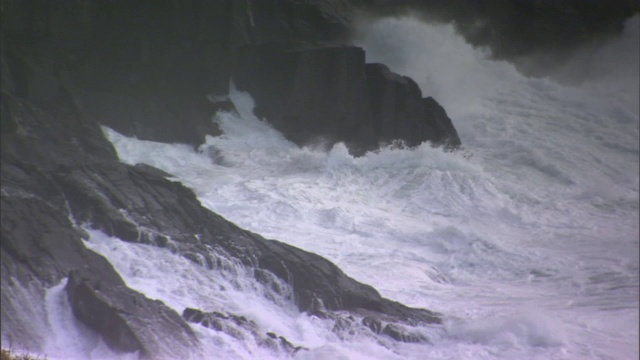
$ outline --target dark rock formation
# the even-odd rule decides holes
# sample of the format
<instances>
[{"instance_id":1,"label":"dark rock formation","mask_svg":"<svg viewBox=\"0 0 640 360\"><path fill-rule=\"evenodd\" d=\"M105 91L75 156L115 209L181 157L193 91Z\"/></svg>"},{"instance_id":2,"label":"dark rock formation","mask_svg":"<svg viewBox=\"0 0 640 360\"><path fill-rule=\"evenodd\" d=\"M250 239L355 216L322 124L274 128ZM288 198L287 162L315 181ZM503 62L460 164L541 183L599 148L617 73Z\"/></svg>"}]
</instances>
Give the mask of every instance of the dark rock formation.
<instances>
[{"instance_id":1,"label":"dark rock formation","mask_svg":"<svg viewBox=\"0 0 640 360\"><path fill-rule=\"evenodd\" d=\"M309 349L299 346L295 346L284 337L276 334L272 332L269 332L266 334L268 337L265 342L270 346L278 349L291 355L293 355L301 350L307 350Z\"/></svg>"},{"instance_id":2,"label":"dark rock formation","mask_svg":"<svg viewBox=\"0 0 640 360\"><path fill-rule=\"evenodd\" d=\"M411 78L393 73L384 64L366 64L367 85L370 105L372 110L373 127L376 140L380 143L390 143L396 140L403 140L406 145L411 147L416 146L425 141L429 141L434 145L443 145L448 149L454 149L459 147L461 143L453 124L442 107L432 97L422 98L421 91L416 83Z\"/></svg>"},{"instance_id":3,"label":"dark rock formation","mask_svg":"<svg viewBox=\"0 0 640 360\"><path fill-rule=\"evenodd\" d=\"M260 46L245 46L239 50L232 77L234 82L239 89L249 92L256 102L255 112L258 117L266 119L291 140L300 145L308 145L313 142L326 142L330 144L342 140L354 149L368 150L373 140L370 112L366 89L364 52L361 48L343 46L339 47L316 47L291 49L287 47L274 45L262 45Z\"/></svg>"},{"instance_id":4,"label":"dark rock formation","mask_svg":"<svg viewBox=\"0 0 640 360\"><path fill-rule=\"evenodd\" d=\"M188 356L188 350L197 344L197 340L191 329L177 313L159 301L149 299L137 292L128 288L122 280L106 279L100 274L83 269L70 271L66 290L74 315L80 320L99 333L108 345L113 349L125 352L139 351L143 357L153 359L165 358L170 359Z\"/></svg>"},{"instance_id":5,"label":"dark rock formation","mask_svg":"<svg viewBox=\"0 0 640 360\"><path fill-rule=\"evenodd\" d=\"M410 146L416 146L426 139L418 127L426 122L421 103L421 91L416 83L410 78L393 73L384 64L366 64L366 71L367 85L369 101L372 109L372 115L376 138L382 143L390 143L394 140L402 139Z\"/></svg>"},{"instance_id":6,"label":"dark rock formation","mask_svg":"<svg viewBox=\"0 0 640 360\"><path fill-rule=\"evenodd\" d=\"M248 333L257 340L259 344L272 348L286 354L291 355L306 348L294 345L284 337L271 332L264 334L260 332L256 324L252 321L248 320L244 317L230 314L225 314L218 312L204 312L200 310L191 308L186 308L183 312L183 316L185 320L193 323L199 324L205 327L226 333L240 340L246 340L246 334Z\"/></svg>"},{"instance_id":7,"label":"dark rock formation","mask_svg":"<svg viewBox=\"0 0 640 360\"><path fill-rule=\"evenodd\" d=\"M219 312L204 312L200 310L192 308L186 308L182 315L184 319L190 322L200 324L206 327L218 330L222 330L224 326L223 322L229 322L242 327L250 327L253 329L257 329L255 323L242 316L224 314Z\"/></svg>"},{"instance_id":8,"label":"dark rock formation","mask_svg":"<svg viewBox=\"0 0 640 360\"><path fill-rule=\"evenodd\" d=\"M327 308L332 310L361 308L392 315L402 319L415 319L426 322L439 321L435 314L412 310L394 302L383 299L372 287L359 283L348 277L333 264L319 256L274 240L266 240L257 235L241 229L201 206L193 193L178 183L170 181L145 168L135 167L113 162L104 162L56 172L53 177L61 189L76 220L82 223L90 223L93 227L127 241L140 242L162 245L170 237L172 249L182 254L199 253L207 267L219 263L217 257L231 256L247 266L267 270L293 286L294 300L302 312L309 309L315 298L320 299Z\"/></svg>"},{"instance_id":9,"label":"dark rock formation","mask_svg":"<svg viewBox=\"0 0 640 360\"><path fill-rule=\"evenodd\" d=\"M211 121L214 109L207 100L207 94L227 94L235 48L250 43L305 41L331 41L345 36L354 6L350 1L334 0L321 2L284 0L238 1L129 1L61 2L8 0L3 2L3 53L8 47L8 64L13 74L16 94L40 104L44 100L55 104L61 93L72 94L78 110L92 116L121 133L147 140L201 144L206 134L217 135L221 133ZM3 71L3 87L10 84Z\"/></svg>"},{"instance_id":10,"label":"dark rock formation","mask_svg":"<svg viewBox=\"0 0 640 360\"><path fill-rule=\"evenodd\" d=\"M444 108L431 97L422 99L422 103L426 119L427 119L425 127L428 129L419 133L426 134L428 140L435 144L443 144L446 149L456 149L461 147L461 142L450 118L448 117Z\"/></svg>"},{"instance_id":11,"label":"dark rock formation","mask_svg":"<svg viewBox=\"0 0 640 360\"><path fill-rule=\"evenodd\" d=\"M2 335L16 340L18 344L37 351L42 344L42 339L47 319L46 314L32 308L43 309L44 291L69 276L67 289L71 306L76 316L103 337L108 345L120 351L137 351L151 358L181 357L196 341L188 326L173 310L128 288L107 260L84 247L82 240L84 233L77 228L65 194L56 178L57 172L72 166L103 161L114 162L115 154L95 123L88 121L79 126L66 122L64 118L50 115L28 103L9 97L5 99L12 116L3 119L14 132L2 132L2 222L0 242L2 251ZM181 340L168 349L160 339L169 337ZM81 140L67 141L82 136L87 136Z\"/></svg>"},{"instance_id":12,"label":"dark rock formation","mask_svg":"<svg viewBox=\"0 0 640 360\"><path fill-rule=\"evenodd\" d=\"M193 193L180 184L166 179L166 173L148 166L131 166L118 162L114 151L93 119L73 111L58 113L6 93L4 99L9 116L3 120L2 145L2 238L3 336L21 337L29 333L29 324L12 310L27 311L24 304L32 304L34 300L25 298L24 291L5 291L35 281L39 284L32 296L42 302L45 287L55 284L70 274L68 294L76 316L103 336L107 344L118 350L139 350L152 357L164 348L149 339L184 338L183 345L189 344L191 335L167 308L125 287L111 266L101 257L84 248L76 224L85 224L125 240L170 247L177 254L196 260L207 269L222 266L227 258L257 270L256 277L266 283L269 273L292 286L294 302L303 312L319 301L329 310L365 311L393 318L396 322L426 323L440 322L439 316L426 310L412 309L381 297L372 287L356 282L327 260L319 256L241 229L201 206ZM165 314L161 319L143 311L141 307L158 310ZM131 341L119 340L124 333Z\"/></svg>"},{"instance_id":13,"label":"dark rock formation","mask_svg":"<svg viewBox=\"0 0 640 360\"><path fill-rule=\"evenodd\" d=\"M168 174L149 166L131 166L119 162L116 153L99 126L110 125L118 131L145 139L199 144L206 134L218 134L208 119L212 111L229 104L202 102L209 93L226 93L231 67L232 49L249 41L264 42L288 33L287 41L333 39L344 31L345 21L340 3L349 8L350 3L336 0L317 5L312 1L218 2L84 2L86 9L74 2L3 1L1 176L2 217L1 232L2 338L11 338L30 350L38 351L44 342L47 318L44 308L45 290L68 278L66 291L75 316L101 336L110 347L119 351L140 351L146 358L179 358L197 341L182 318L164 305L128 288L107 260L84 247L81 224L125 240L164 247L203 266L203 270L221 268L232 262L252 271L257 281L290 297L300 310L315 313L338 311L375 317L394 324L440 323L440 315L427 310L410 308L381 297L373 287L357 282L322 257L241 229L201 205L191 190L166 178ZM286 54L301 67L295 77L280 71L292 83L275 83L298 91L289 106L302 116L309 109L321 111L309 128L366 150L375 140L363 53L360 48L334 47L313 47ZM302 139L310 135L294 121L288 123ZM263 50L282 57L281 47L268 46ZM286 347L287 340L266 336ZM276 20L269 20L264 14L277 14ZM347 317L341 324L355 323ZM335 117L325 122L325 113ZM263 112L269 104L260 104Z\"/></svg>"},{"instance_id":14,"label":"dark rock formation","mask_svg":"<svg viewBox=\"0 0 640 360\"><path fill-rule=\"evenodd\" d=\"M395 324L387 324L382 331L382 334L386 335L397 341L406 342L428 342L428 339L421 335L413 333Z\"/></svg>"},{"instance_id":15,"label":"dark rock formation","mask_svg":"<svg viewBox=\"0 0 640 360\"><path fill-rule=\"evenodd\" d=\"M239 50L232 75L235 85L241 90L249 92L256 102L255 115L267 120L290 140L299 145L319 144L328 147L337 142L344 142L354 154L359 155L399 139L412 148L428 140L434 145L444 145L449 149L456 149L461 143L456 131L443 108L431 98L423 99L421 91L415 81L391 72L384 64L365 64L363 50L357 47L260 45L243 47Z\"/></svg>"},{"instance_id":16,"label":"dark rock formation","mask_svg":"<svg viewBox=\"0 0 640 360\"><path fill-rule=\"evenodd\" d=\"M429 22L435 21L453 24L458 32L471 44L489 49L493 57L511 61L522 71L531 76L549 76L572 57L573 51L585 46L590 46L620 34L627 19L640 13L640 3L636 0L600 0L580 1L546 0L527 1L495 0L489 5L482 1L456 0L369 0L366 10L369 14L384 17L410 14Z\"/></svg>"},{"instance_id":17,"label":"dark rock formation","mask_svg":"<svg viewBox=\"0 0 640 360\"><path fill-rule=\"evenodd\" d=\"M397 341L404 342L429 342L429 339L423 335L408 329L401 325L390 323L384 324L379 318L371 316L367 316L362 319L362 324L374 333L385 335Z\"/></svg>"},{"instance_id":18,"label":"dark rock formation","mask_svg":"<svg viewBox=\"0 0 640 360\"><path fill-rule=\"evenodd\" d=\"M360 48L326 44L338 42L349 34L351 20L359 2L336 0L319 2L266 0L262 1L167 3L118 1L87 3L85 9L74 3L40 4L8 0L5 11L11 15L2 30L12 50L5 58L15 81L7 81L17 95L39 104L72 103L75 110L89 116L123 134L149 140L200 145L207 135L219 135L220 131L210 118L218 108L207 100L208 94L226 94L231 77L240 88L248 90L256 99L258 115L267 119L295 143L305 146L311 142L329 146L338 141L345 142L355 155L376 149L380 143L400 139L413 146L429 139L434 144L459 144L458 135L429 132L432 119L426 118L413 97L422 97L414 82L411 86L397 86L396 76L385 71L382 83L375 75L380 73L375 66L365 68L364 53ZM400 106L397 110L379 109L376 101Z\"/></svg>"}]
</instances>

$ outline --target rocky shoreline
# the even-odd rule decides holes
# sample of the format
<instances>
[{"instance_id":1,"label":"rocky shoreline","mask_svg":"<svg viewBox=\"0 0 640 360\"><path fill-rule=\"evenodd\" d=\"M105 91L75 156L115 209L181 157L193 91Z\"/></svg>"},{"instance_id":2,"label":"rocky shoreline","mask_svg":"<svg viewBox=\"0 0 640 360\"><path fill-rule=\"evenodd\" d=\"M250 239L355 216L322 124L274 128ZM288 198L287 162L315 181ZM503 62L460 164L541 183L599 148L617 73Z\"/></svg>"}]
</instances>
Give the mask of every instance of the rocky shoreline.
<instances>
[{"instance_id":1,"label":"rocky shoreline","mask_svg":"<svg viewBox=\"0 0 640 360\"><path fill-rule=\"evenodd\" d=\"M426 141L452 151L462 146L451 120L436 100L423 93L412 79L393 73L383 64L366 64L363 49L345 44L357 8L370 2L340 0L324 1L263 1L175 1L45 2L4 1L2 10L1 235L1 342L13 341L30 351L41 351L48 336L45 291L67 279L65 290L74 316L98 334L115 351L140 353L145 358L181 358L199 344L189 322L232 334L242 331L252 333L260 342L290 354L305 350L276 333L260 333L252 321L230 313L208 312L204 309L173 309L128 287L106 258L85 247L86 227L123 240L165 248L200 265L203 271L214 271L233 263L250 272L258 283L275 288L282 286L291 288L290 300L302 312L335 322L334 332L361 331L403 342L430 342L411 327L442 323L442 315L429 310L412 308L382 297L373 287L354 280L329 261L313 253L246 231L203 207L191 190L169 179L171 175L147 165L121 164L111 143L104 136L101 125L140 139L199 146L207 136L222 134L211 118L217 110L234 110L225 98L231 83L252 95L256 103L255 113L300 146L321 142L325 147L342 141L356 157L397 140L412 148Z\"/></svg>"}]
</instances>

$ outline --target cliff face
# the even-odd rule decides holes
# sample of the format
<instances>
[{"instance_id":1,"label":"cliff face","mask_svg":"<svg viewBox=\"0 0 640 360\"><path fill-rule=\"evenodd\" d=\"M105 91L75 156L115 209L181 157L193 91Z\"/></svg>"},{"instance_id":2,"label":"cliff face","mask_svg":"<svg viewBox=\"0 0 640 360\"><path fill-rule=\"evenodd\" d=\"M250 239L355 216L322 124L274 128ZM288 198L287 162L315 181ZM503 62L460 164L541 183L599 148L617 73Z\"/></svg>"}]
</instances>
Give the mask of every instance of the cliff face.
<instances>
[{"instance_id":1,"label":"cliff face","mask_svg":"<svg viewBox=\"0 0 640 360\"><path fill-rule=\"evenodd\" d=\"M412 79L395 74L382 64L366 64L364 51L360 48L349 46L319 46L291 47L272 45L246 45L239 50L232 72L232 79L238 88L251 93L256 103L256 114L270 122L288 138L299 145L321 143L330 146L336 142L344 142L354 154L359 155L395 140L403 140L407 146L416 146L425 141L430 141L435 145L445 145L449 149L455 149L462 143L445 112L436 117L431 107L439 105L433 100L425 102L420 89Z\"/></svg>"},{"instance_id":2,"label":"cliff face","mask_svg":"<svg viewBox=\"0 0 640 360\"><path fill-rule=\"evenodd\" d=\"M7 64L15 80L15 93L38 102L56 102L63 96L71 97L77 110L124 134L148 140L201 144L206 134L220 135L210 118L217 108L206 99L208 94L225 95L232 79L241 90L247 90L256 100L257 112L290 139L300 145L320 140L328 145L342 140L357 155L393 140L403 140L412 147L426 140L453 148L461 144L455 131L433 132L432 127L437 121L415 104L402 104L405 98L421 98L422 94L412 81L406 86L399 76L373 66L366 66L362 48L336 45L349 34L351 18L356 10L354 2L336 0L324 2L301 1L133 2L128 1L63 3L7 1L4 12L8 20L3 28ZM397 107L396 111L378 106L380 101ZM384 121L393 123L393 127L377 125Z\"/></svg>"},{"instance_id":3,"label":"cliff face","mask_svg":"<svg viewBox=\"0 0 640 360\"><path fill-rule=\"evenodd\" d=\"M164 247L199 264L206 270L230 261L250 270L257 281L267 286L278 281L292 285L293 301L299 309L342 323L356 319L337 310L364 318L361 325L401 341L424 341L402 331L401 323L439 323L439 315L424 309L413 309L381 297L374 288L351 279L330 262L314 254L247 232L202 207L191 190L166 179L167 174L147 166L130 166L119 162L114 150L101 131L100 124L141 139L200 144L206 134L220 134L210 118L217 106L207 101L207 94L225 94L232 78L256 98L258 113L300 145L316 137L325 137L331 142L344 141L357 153L376 148L378 143L403 138L412 146L426 140L457 147L459 140L443 109L431 99L423 99L414 81L395 75L382 65L365 65L363 50L354 47L318 45L318 41L335 41L346 33L352 3L346 1L314 2L309 1L203 2L37 2L7 1L3 2L2 57L2 221L1 225L2 273L2 338L36 351L41 349L46 337L47 314L43 310L46 290L68 278L65 290L74 316L103 337L106 344L117 351L137 351L149 358L183 358L198 342L180 313L127 287L108 261L84 246L82 224L127 241ZM217 319L234 319L231 315L210 315Z\"/></svg>"}]
</instances>

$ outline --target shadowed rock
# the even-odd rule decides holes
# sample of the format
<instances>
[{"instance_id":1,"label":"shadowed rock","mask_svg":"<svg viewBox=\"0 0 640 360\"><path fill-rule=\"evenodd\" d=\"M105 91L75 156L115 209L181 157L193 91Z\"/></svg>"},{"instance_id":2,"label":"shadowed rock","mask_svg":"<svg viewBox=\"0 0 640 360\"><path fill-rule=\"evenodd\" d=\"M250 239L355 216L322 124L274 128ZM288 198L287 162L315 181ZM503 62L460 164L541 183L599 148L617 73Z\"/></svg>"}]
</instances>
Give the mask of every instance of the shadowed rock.
<instances>
[{"instance_id":1,"label":"shadowed rock","mask_svg":"<svg viewBox=\"0 0 640 360\"><path fill-rule=\"evenodd\" d=\"M115 350L127 352L137 351L151 359L182 357L189 348L195 346L197 342L191 331L178 314L158 301L152 301L141 294L128 288L106 259L85 248L82 243L81 232L76 230L63 210L55 207L33 193L19 192L3 187L2 202L3 209L12 209L2 212L1 244L2 248L2 335L14 338L18 344L37 350L42 344L31 344L31 340L44 339L45 335L38 331L47 320L46 312L40 314L29 306L39 306L44 309L44 289L56 285L69 274L66 290L74 315L103 337L108 345ZM159 339L170 338L179 340L169 348ZM3 164L3 176L9 179L14 171ZM18 289L26 284L30 284L27 291ZM38 283L39 289L32 287Z\"/></svg>"},{"instance_id":2,"label":"shadowed rock","mask_svg":"<svg viewBox=\"0 0 640 360\"><path fill-rule=\"evenodd\" d=\"M217 312L204 312L200 310L191 308L186 308L183 312L183 316L186 321L192 322L214 330L223 332L232 336L240 340L245 340L245 334L249 332L260 344L282 352L291 355L306 348L299 346L295 346L284 337L271 332L264 334L260 333L256 324L252 321L248 320L244 317L230 314L225 314Z\"/></svg>"},{"instance_id":3,"label":"shadowed rock","mask_svg":"<svg viewBox=\"0 0 640 360\"><path fill-rule=\"evenodd\" d=\"M231 263L246 267L264 286L291 286L291 300L302 312L339 311L376 316L388 323L424 324L441 322L439 314L384 299L373 287L357 282L321 256L243 230L202 206L192 191L168 178L168 174L148 166L131 166L119 162L115 150L103 134L99 124L107 124L124 133L146 139L197 144L208 134L217 134L209 121L212 110L231 110L228 103L210 104L206 98L208 93L225 94L229 82L232 49L249 41L263 42L295 29L317 40L325 40L318 29L340 29L345 21L340 15L340 1L327 2L315 8L314 2L266 2L250 9L245 2L226 3L136 2L121 1L92 3L81 12L73 2L38 7L39 2L3 2L3 25L1 146L2 206L2 337L17 339L30 350L39 351L45 345L47 317L44 304L45 291L69 276L66 291L75 316L100 335L110 347L119 351L137 351L149 358L181 358L197 341L181 317L164 305L128 288L106 259L83 246L81 224L124 240L164 247L203 266L202 272ZM363 52L360 48L308 46L286 54L291 64L299 64L297 75L287 74L284 68L273 68L274 74L285 77L275 95L293 97L287 116L303 116L312 108L316 122L303 124L287 123L302 140L312 135L308 128L332 141L346 141L360 152L377 145L370 113ZM271 23L263 15L252 18L259 8L262 14L278 14L292 22L282 26ZM276 53L273 58L255 58L256 62L275 61L285 53ZM252 31L271 28L260 40ZM266 336L286 348L288 340ZM302 19L287 18L290 11L302 13ZM270 105L260 104L258 111L266 112ZM231 39L222 31L233 27ZM291 34L287 42L301 40ZM247 62L248 71L255 63Z\"/></svg>"},{"instance_id":4,"label":"shadowed rock","mask_svg":"<svg viewBox=\"0 0 640 360\"><path fill-rule=\"evenodd\" d=\"M365 64L362 48L347 46L270 45L246 46L239 50L232 76L237 87L251 94L256 103L255 112L257 116L268 121L289 139L300 146L321 144L328 148L338 142L344 142L355 156L397 140L403 141L407 146L413 147L430 140L433 145L445 145L447 149L456 149L461 143L459 137L446 113L432 98L423 99L418 85L412 79L395 74L382 64Z\"/></svg>"},{"instance_id":5,"label":"shadowed rock","mask_svg":"<svg viewBox=\"0 0 640 360\"><path fill-rule=\"evenodd\" d=\"M432 145L437 146L443 145L450 150L457 148L462 144L450 119L442 107L432 97L422 98L422 93L415 81L408 77L392 73L384 64L366 64L366 75L369 101L371 108L375 138L378 143L387 144L391 143L395 140L400 140L410 147L416 146L426 141L430 141Z\"/></svg>"},{"instance_id":6,"label":"shadowed rock","mask_svg":"<svg viewBox=\"0 0 640 360\"><path fill-rule=\"evenodd\" d=\"M66 290L73 313L77 318L100 334L110 348L120 351L129 352L139 351L146 358L155 359L160 358L169 359L188 355L188 349L196 346L197 340L191 329L177 313L159 301L150 300L143 295L126 287L122 280L110 282L99 274L83 270L75 270L70 272ZM164 340L171 339L171 343Z\"/></svg>"},{"instance_id":7,"label":"shadowed rock","mask_svg":"<svg viewBox=\"0 0 640 360\"><path fill-rule=\"evenodd\" d=\"M120 350L140 349L144 354L156 354L162 344L151 341L147 331L152 328L162 339L180 329L179 322L174 323L170 314L159 319L140 309L138 305L171 314L165 307L125 287L111 266L101 257L84 248L81 235L70 220L87 225L123 240L170 247L177 254L202 260L203 271L230 260L250 268L263 269L255 272L257 279L267 283L269 273L292 286L293 301L302 312L314 308L313 304L322 303L324 309L377 314L400 322L421 323L440 323L440 315L425 310L413 309L381 297L376 290L349 277L333 264L320 256L274 240L268 240L240 228L201 206L193 192L180 184L166 179L166 173L148 166L131 166L116 161L107 140L90 118L79 116L73 120L57 121L58 117L20 99L8 98L12 118L3 120L13 124L14 132L2 132L2 243L3 289L13 280L34 277L44 286L56 284L73 270L68 289L70 299L77 317L102 335L110 346ZM21 319L10 314L8 309L20 309L23 298L12 297L3 299L3 318L14 324L16 329L29 327ZM134 334L137 341L118 343L119 334L130 333ZM113 324L104 322L113 315L123 318ZM81 135L86 137L81 141L64 141ZM191 338L188 331L178 337ZM93 304L90 311L81 304ZM122 330L110 333L112 326ZM97 319L92 317L92 313L101 314Z\"/></svg>"},{"instance_id":8,"label":"shadowed rock","mask_svg":"<svg viewBox=\"0 0 640 360\"><path fill-rule=\"evenodd\" d=\"M374 141L369 104L367 97L364 61L364 51L358 47L340 46L315 46L298 48L279 45L262 45L258 46L245 46L239 50L232 77L238 89L249 92L255 100L256 106L254 111L259 118L265 119L297 145L325 144L329 147L334 143L342 141L358 153L371 149Z\"/></svg>"}]
</instances>

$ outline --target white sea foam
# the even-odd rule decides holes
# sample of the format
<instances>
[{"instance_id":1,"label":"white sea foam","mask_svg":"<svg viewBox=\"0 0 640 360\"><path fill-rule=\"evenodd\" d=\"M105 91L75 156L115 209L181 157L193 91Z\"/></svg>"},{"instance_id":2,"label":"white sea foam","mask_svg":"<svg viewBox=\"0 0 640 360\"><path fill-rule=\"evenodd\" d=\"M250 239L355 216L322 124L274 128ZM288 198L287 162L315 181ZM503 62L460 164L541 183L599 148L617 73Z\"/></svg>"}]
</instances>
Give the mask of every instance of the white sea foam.
<instances>
[{"instance_id":1,"label":"white sea foam","mask_svg":"<svg viewBox=\"0 0 640 360\"><path fill-rule=\"evenodd\" d=\"M565 86L548 79L528 79L507 63L490 61L458 37L450 26L432 26L409 19L387 19L369 25L358 43L366 48L368 60L385 62L395 71L416 78L426 96L432 95L447 109L466 147L475 155L471 159L424 145L412 150L389 147L354 159L340 143L327 152L312 148L300 149L251 113L252 102L249 95L234 91L229 95L241 114L219 113L216 119L226 135L210 138L197 152L189 147L129 139L105 128L123 162L147 163L165 170L194 190L203 204L245 228L325 256L355 278L375 286L385 297L445 313L447 321L441 332L433 332L433 345L379 344L369 338L339 339L317 320L300 315L286 305L266 302L260 292L249 286L234 294L200 294L199 284L227 281L217 275L201 275L163 251L126 243L91 240L91 247L107 256L130 284L178 309L192 303L205 308L224 307L245 315L311 350L297 353L300 359L422 359L634 359L638 357L638 181L639 159L637 98L619 97L620 91L633 88L611 75L608 82L586 82L579 86ZM637 39L637 17L621 40L593 53L593 69L605 69L615 51L635 52L628 39ZM233 357L247 358L259 351L254 344L234 341L206 330L210 340ZM156 272L161 272L165 263L174 270L170 287L160 287ZM136 252L154 253L153 260L141 260ZM206 298L218 298L216 303L206 303Z\"/></svg>"}]
</instances>

